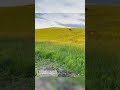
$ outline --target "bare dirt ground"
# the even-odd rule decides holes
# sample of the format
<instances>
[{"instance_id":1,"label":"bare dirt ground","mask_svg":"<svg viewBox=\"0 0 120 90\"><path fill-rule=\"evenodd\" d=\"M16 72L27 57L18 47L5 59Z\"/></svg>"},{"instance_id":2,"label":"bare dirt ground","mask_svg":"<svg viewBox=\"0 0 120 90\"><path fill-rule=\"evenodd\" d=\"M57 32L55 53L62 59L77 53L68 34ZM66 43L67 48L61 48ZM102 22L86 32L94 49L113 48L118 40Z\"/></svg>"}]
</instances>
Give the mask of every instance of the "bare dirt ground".
<instances>
[{"instance_id":1,"label":"bare dirt ground","mask_svg":"<svg viewBox=\"0 0 120 90\"><path fill-rule=\"evenodd\" d=\"M35 90L85 90L84 86L78 85L73 84L65 81L64 78L59 78L61 77L58 78L53 80L53 81L48 78L45 78L35 77Z\"/></svg>"}]
</instances>

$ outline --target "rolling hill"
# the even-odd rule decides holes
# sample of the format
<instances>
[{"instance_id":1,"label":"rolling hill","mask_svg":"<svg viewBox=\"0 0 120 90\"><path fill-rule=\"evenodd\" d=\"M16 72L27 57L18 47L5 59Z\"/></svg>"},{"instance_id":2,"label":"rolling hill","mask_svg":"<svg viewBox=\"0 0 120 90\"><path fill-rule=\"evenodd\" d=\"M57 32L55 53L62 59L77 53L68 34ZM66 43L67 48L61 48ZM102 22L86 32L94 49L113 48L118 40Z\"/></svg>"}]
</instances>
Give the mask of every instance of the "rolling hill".
<instances>
[{"instance_id":1,"label":"rolling hill","mask_svg":"<svg viewBox=\"0 0 120 90\"><path fill-rule=\"evenodd\" d=\"M50 42L62 44L69 44L80 45L84 45L85 41L85 32L84 28L46 28L42 29L36 29L35 34L35 42Z\"/></svg>"},{"instance_id":2,"label":"rolling hill","mask_svg":"<svg viewBox=\"0 0 120 90\"><path fill-rule=\"evenodd\" d=\"M9 7L0 7L0 16L1 14L0 19L0 37L6 38L9 37L9 38L11 37L13 38L20 37L33 36L34 32L34 5L25 5L27 6L23 6Z\"/></svg>"}]
</instances>

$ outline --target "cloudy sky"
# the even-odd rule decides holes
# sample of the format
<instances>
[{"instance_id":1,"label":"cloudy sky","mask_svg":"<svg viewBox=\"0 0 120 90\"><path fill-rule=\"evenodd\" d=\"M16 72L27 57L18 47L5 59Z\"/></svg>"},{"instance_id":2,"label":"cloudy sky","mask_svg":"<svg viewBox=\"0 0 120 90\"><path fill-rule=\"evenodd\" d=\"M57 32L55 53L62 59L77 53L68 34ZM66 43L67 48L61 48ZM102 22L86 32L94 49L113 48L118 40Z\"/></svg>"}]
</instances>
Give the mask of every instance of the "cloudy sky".
<instances>
[{"instance_id":1,"label":"cloudy sky","mask_svg":"<svg viewBox=\"0 0 120 90\"><path fill-rule=\"evenodd\" d=\"M85 12L84 8L85 10L85 0L35 0L35 12L38 13L84 13Z\"/></svg>"},{"instance_id":2,"label":"cloudy sky","mask_svg":"<svg viewBox=\"0 0 120 90\"><path fill-rule=\"evenodd\" d=\"M69 27L76 28L80 28L85 26L85 17L84 13L36 13L35 16L35 28L38 29L36 28L41 28L56 27Z\"/></svg>"},{"instance_id":3,"label":"cloudy sky","mask_svg":"<svg viewBox=\"0 0 120 90\"><path fill-rule=\"evenodd\" d=\"M36 12L35 17L35 28L41 28L56 27L67 27L78 28L85 27L85 0L35 0L35 14Z\"/></svg>"}]
</instances>

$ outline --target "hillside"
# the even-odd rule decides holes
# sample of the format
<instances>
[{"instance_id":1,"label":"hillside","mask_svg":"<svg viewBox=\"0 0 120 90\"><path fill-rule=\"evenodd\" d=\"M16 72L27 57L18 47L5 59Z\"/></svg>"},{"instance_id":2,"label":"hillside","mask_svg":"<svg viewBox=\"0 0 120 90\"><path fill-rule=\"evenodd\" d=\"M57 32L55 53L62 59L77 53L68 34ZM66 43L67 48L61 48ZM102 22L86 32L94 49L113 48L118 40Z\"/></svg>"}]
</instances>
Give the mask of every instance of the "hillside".
<instances>
[{"instance_id":1,"label":"hillside","mask_svg":"<svg viewBox=\"0 0 120 90\"><path fill-rule=\"evenodd\" d=\"M98 5L98 6L93 5L90 6L86 6L88 9L86 13L86 55L86 73L87 81L86 85L88 90L92 88L94 90L110 90L111 88L116 89L118 89L120 86L119 82L120 72L119 74L120 66L120 53L119 55L120 50L119 45L120 47L120 31L119 26L120 28L119 22L120 14L119 9L120 11L120 6L116 6ZM88 34L92 31L93 32L92 34Z\"/></svg>"},{"instance_id":2,"label":"hillside","mask_svg":"<svg viewBox=\"0 0 120 90\"><path fill-rule=\"evenodd\" d=\"M113 6L101 5L103 6L97 5L86 5L86 7L88 10L86 12L86 21L87 27L85 28L90 28L88 29L85 30L89 30L91 27L93 30L93 28L100 32L101 31L107 32L108 31L118 31L119 33L119 22L118 24L120 16L120 11L119 13L120 6ZM112 24L112 28L111 26Z\"/></svg>"},{"instance_id":3,"label":"hillside","mask_svg":"<svg viewBox=\"0 0 120 90\"><path fill-rule=\"evenodd\" d=\"M38 69L41 70L43 70L43 68L46 68L46 70L56 70L58 75L58 77L80 77L82 81L84 81L85 71L85 29L83 28L46 28L42 29L37 29L35 32L35 61L36 73ZM61 68L65 71L59 71L59 68ZM71 73L66 73L66 72L70 72ZM37 73L36 75L38 75ZM40 76L42 76L41 74Z\"/></svg>"},{"instance_id":4,"label":"hillside","mask_svg":"<svg viewBox=\"0 0 120 90\"><path fill-rule=\"evenodd\" d=\"M27 36L31 36L32 34L33 32L34 34L34 27L33 29L34 25L34 5L27 5L25 6L8 7L0 7L0 37L2 37L6 38L7 35L9 38L12 37L23 37L24 34L25 38Z\"/></svg>"},{"instance_id":5,"label":"hillside","mask_svg":"<svg viewBox=\"0 0 120 90\"><path fill-rule=\"evenodd\" d=\"M47 28L43 29L36 29L35 34L35 41L38 42L52 42L62 44L67 44L68 42L68 44L83 45L85 41L85 30L82 28Z\"/></svg>"}]
</instances>

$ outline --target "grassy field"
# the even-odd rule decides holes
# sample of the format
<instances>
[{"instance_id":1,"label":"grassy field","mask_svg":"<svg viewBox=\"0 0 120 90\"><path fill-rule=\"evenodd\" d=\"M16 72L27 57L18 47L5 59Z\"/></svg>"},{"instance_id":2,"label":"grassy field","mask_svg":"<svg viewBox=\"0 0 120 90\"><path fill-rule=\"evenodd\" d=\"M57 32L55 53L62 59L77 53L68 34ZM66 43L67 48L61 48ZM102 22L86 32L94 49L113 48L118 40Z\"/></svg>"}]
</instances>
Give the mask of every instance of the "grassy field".
<instances>
[{"instance_id":1,"label":"grassy field","mask_svg":"<svg viewBox=\"0 0 120 90\"><path fill-rule=\"evenodd\" d=\"M39 29L37 30L36 28L35 35L35 42L51 42L59 44L65 44L72 45L83 46L84 48L85 40L85 34L84 30L85 32L84 28L70 28L72 29L66 28L47 28L43 29L40 30Z\"/></svg>"},{"instance_id":2,"label":"grassy field","mask_svg":"<svg viewBox=\"0 0 120 90\"><path fill-rule=\"evenodd\" d=\"M32 88L34 87L34 83L33 85L30 85L30 83L34 82L34 67L33 69L34 65L34 52L33 49L35 48L31 48L33 45L31 41L32 40L26 40L28 41L24 40L0 40L0 81L1 79L0 84L0 89L9 88L7 89L16 88L16 89L20 88L23 83L21 82L24 82L25 79L26 85L22 86L25 87ZM30 82L29 84L27 81L27 80ZM32 50L33 52L31 52Z\"/></svg>"},{"instance_id":3,"label":"grassy field","mask_svg":"<svg viewBox=\"0 0 120 90\"><path fill-rule=\"evenodd\" d=\"M120 88L120 78L119 80L120 74L120 58L119 54L120 48L119 49L120 43L120 39L119 22L118 18L120 18L120 13L118 12L120 8L119 6L107 6L103 5L103 6L92 5L90 6L85 6L89 9L86 12L86 43L85 41L86 45L86 89L91 90L119 90Z\"/></svg>"},{"instance_id":4,"label":"grassy field","mask_svg":"<svg viewBox=\"0 0 120 90\"><path fill-rule=\"evenodd\" d=\"M77 29L73 28L69 29L70 28L45 28L47 29L42 29L36 30L35 35L35 39L36 43L35 47L36 59L35 58L36 66L37 68L41 67L45 62L50 63L54 63L54 69L57 69L59 67L63 67L63 68L68 70L74 72L77 76L82 77L83 81L84 80L85 72L85 40L85 34L84 29L76 28Z\"/></svg>"},{"instance_id":5,"label":"grassy field","mask_svg":"<svg viewBox=\"0 0 120 90\"><path fill-rule=\"evenodd\" d=\"M42 59L45 60L43 59L48 60L51 62L54 62L56 64L57 62L57 65L61 66L67 69L68 70L70 70L77 74L81 75L79 76L83 76L85 75L84 70L85 72L85 56L84 58L85 52L83 48L79 48L70 46L62 45L56 45L48 43L37 43L36 46L36 55L39 56L37 57ZM40 61L40 59L37 60Z\"/></svg>"},{"instance_id":6,"label":"grassy field","mask_svg":"<svg viewBox=\"0 0 120 90\"><path fill-rule=\"evenodd\" d=\"M17 90L22 88L20 87L31 90L34 88L34 54L34 28L34 5L28 5L24 6L6 7L0 7L0 21L1 19L0 25L1 23L0 30L0 89L3 90ZM32 19L33 17L33 20L30 19Z\"/></svg>"}]
</instances>

